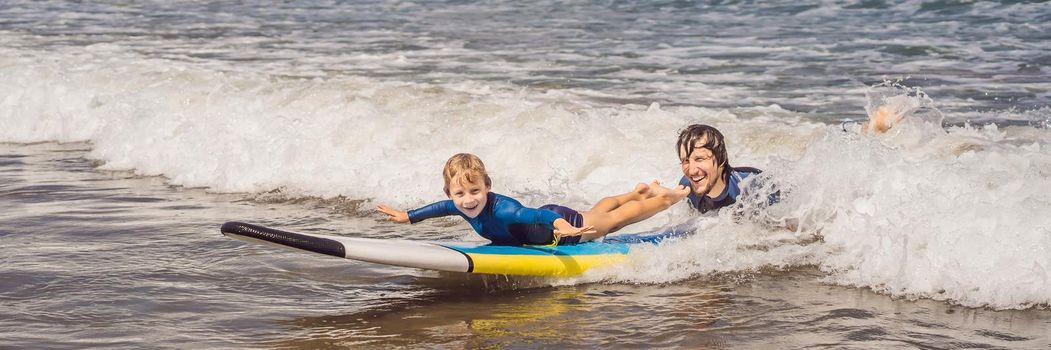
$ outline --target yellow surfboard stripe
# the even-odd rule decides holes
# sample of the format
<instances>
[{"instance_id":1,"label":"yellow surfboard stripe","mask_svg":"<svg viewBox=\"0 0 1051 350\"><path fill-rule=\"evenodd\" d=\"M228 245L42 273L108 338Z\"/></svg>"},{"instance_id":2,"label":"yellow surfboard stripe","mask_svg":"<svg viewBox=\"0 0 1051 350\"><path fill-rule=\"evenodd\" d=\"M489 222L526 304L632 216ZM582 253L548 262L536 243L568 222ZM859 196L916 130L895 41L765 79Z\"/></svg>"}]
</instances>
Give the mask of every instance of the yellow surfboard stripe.
<instances>
[{"instance_id":1,"label":"yellow surfboard stripe","mask_svg":"<svg viewBox=\"0 0 1051 350\"><path fill-rule=\"evenodd\" d=\"M567 276L578 275L589 269L616 264L626 260L627 256L622 254L570 255L514 255L466 253L473 261L473 273L506 274L544 276Z\"/></svg>"}]
</instances>

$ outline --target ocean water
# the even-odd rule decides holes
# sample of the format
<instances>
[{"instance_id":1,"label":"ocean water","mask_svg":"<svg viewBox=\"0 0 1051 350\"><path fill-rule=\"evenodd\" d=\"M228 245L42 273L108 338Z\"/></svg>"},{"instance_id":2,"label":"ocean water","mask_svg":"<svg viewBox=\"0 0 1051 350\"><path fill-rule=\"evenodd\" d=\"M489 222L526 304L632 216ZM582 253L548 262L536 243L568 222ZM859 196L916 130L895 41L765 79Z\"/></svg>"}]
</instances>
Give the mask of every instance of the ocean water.
<instances>
[{"instance_id":1,"label":"ocean water","mask_svg":"<svg viewBox=\"0 0 1051 350\"><path fill-rule=\"evenodd\" d=\"M514 348L619 346L637 348L793 348L797 347L1048 348L1051 344L1051 8L1043 2L879 1L813 2L433 1L243 3L213 2L2 2L0 15L0 346L20 348L142 347L301 348ZM715 217L697 219L682 204L624 231L637 232L688 221L699 227L699 234L668 244L633 251L628 264L562 280L445 274L353 262L241 243L218 234L222 221L241 220L296 231L379 238L479 240L463 221L437 220L411 226L390 224L372 210L380 202L408 209L442 199L441 166L455 152L474 152L488 164L496 190L535 206L555 202L584 210L601 198L655 179L673 184L680 177L674 145L678 130L691 123L713 124L726 134L731 165L761 167L768 184L783 191L781 204L740 203L746 221L726 211ZM909 116L885 135L860 134L860 122L881 105ZM794 231L777 227L788 219L800 222Z\"/></svg>"}]
</instances>

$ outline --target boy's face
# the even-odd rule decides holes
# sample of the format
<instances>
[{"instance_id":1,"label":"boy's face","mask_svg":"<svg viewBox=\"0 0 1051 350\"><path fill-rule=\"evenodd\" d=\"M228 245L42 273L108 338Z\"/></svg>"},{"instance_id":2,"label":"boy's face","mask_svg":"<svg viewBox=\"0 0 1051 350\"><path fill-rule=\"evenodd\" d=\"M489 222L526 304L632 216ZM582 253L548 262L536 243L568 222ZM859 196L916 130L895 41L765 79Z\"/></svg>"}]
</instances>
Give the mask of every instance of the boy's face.
<instances>
[{"instance_id":1,"label":"boy's face","mask_svg":"<svg viewBox=\"0 0 1051 350\"><path fill-rule=\"evenodd\" d=\"M686 148L685 146L679 149L679 156L683 174L687 178L694 193L698 195L707 195L712 189L717 181L721 181L720 177L723 172L722 166L717 165L713 152L707 148L697 147L687 156ZM697 143L703 144L703 140Z\"/></svg>"},{"instance_id":2,"label":"boy's face","mask_svg":"<svg viewBox=\"0 0 1051 350\"><path fill-rule=\"evenodd\" d=\"M487 198L490 188L482 181L469 182L465 181L454 181L449 184L449 191L448 196L454 203L457 209L470 218L475 218L481 213L487 203Z\"/></svg>"}]
</instances>

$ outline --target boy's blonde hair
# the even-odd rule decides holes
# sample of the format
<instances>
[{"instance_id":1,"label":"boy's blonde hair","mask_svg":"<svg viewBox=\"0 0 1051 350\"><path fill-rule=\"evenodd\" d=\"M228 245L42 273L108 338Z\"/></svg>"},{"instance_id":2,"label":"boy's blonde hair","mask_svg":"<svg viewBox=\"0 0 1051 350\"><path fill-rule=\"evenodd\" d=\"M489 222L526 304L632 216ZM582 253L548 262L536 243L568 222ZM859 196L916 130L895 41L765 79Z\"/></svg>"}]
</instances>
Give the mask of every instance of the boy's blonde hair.
<instances>
[{"instance_id":1,"label":"boy's blonde hair","mask_svg":"<svg viewBox=\"0 0 1051 350\"><path fill-rule=\"evenodd\" d=\"M485 187L491 187L491 179L487 173L483 162L477 156L467 153L460 153L453 156L447 161L443 171L444 185L444 192L449 196L449 186L454 181L462 185L467 182L473 183L479 179L484 179Z\"/></svg>"}]
</instances>

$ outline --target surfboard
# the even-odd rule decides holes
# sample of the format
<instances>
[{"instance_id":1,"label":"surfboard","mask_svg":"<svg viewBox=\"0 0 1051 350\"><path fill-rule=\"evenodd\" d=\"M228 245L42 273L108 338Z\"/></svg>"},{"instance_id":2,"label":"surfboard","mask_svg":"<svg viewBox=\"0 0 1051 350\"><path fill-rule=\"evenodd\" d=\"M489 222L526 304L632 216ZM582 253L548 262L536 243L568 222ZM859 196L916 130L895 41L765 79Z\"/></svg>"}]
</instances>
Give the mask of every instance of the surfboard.
<instances>
[{"instance_id":1,"label":"surfboard","mask_svg":"<svg viewBox=\"0 0 1051 350\"><path fill-rule=\"evenodd\" d=\"M650 233L608 236L601 242L588 242L572 245L544 246L507 246L493 245L477 242L445 242L366 238L307 233L292 232L239 222L226 222L219 230L228 237L250 242L297 249L309 252L353 260L375 263L432 270L484 274L524 275L537 276L567 276L578 275L590 269L623 263L633 246L640 244L656 244L666 239L690 233L680 228L676 228Z\"/></svg>"}]
</instances>

